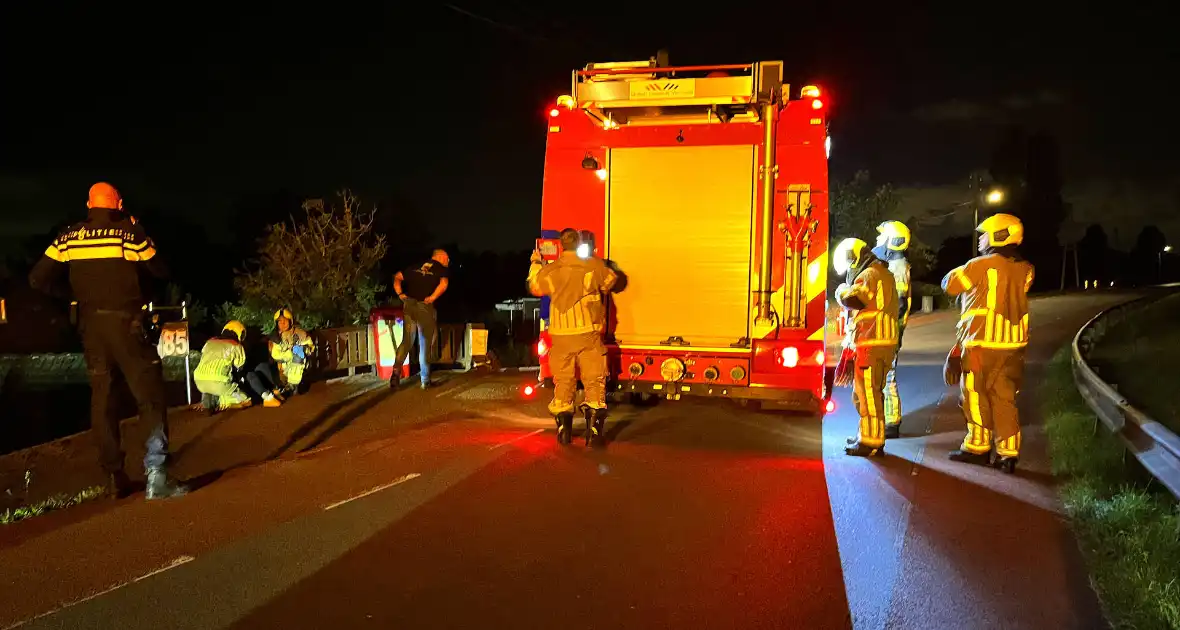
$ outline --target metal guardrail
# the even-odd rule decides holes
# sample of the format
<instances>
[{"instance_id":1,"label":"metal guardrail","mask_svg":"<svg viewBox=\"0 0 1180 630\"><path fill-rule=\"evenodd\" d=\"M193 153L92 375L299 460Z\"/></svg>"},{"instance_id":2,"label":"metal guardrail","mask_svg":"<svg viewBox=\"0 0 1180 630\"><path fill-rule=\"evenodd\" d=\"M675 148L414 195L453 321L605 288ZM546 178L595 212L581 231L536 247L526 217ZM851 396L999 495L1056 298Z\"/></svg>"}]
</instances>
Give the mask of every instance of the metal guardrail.
<instances>
[{"instance_id":1,"label":"metal guardrail","mask_svg":"<svg viewBox=\"0 0 1180 630\"><path fill-rule=\"evenodd\" d=\"M1105 334L1109 320L1124 314L1127 310L1141 305L1151 297L1143 297L1102 311L1079 330L1072 343L1072 371L1075 384L1080 394L1090 408L1111 433L1119 437L1127 448L1152 476L1170 491L1176 498L1180 499L1180 437L1136 408L1111 385L1103 380L1086 361L1086 355Z\"/></svg>"}]
</instances>

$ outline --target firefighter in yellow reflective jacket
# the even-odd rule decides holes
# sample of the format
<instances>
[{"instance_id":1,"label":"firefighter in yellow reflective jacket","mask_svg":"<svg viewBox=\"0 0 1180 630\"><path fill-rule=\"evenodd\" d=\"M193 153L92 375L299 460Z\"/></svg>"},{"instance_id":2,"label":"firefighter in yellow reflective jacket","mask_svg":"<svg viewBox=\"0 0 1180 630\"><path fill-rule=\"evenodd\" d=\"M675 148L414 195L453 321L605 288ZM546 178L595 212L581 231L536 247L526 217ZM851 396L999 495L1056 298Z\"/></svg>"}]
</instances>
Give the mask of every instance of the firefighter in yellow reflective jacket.
<instances>
[{"instance_id":1,"label":"firefighter in yellow reflective jacket","mask_svg":"<svg viewBox=\"0 0 1180 630\"><path fill-rule=\"evenodd\" d=\"M1034 266L1020 256L1016 249L1023 239L1023 225L1017 217L1006 214L997 214L983 221L977 229L981 234L979 242L981 255L953 270L942 280L942 287L951 297L960 297L962 312L957 331L957 346L962 352L961 404L967 421L967 434L960 448L949 455L952 460L980 464L990 463L1010 473L1015 470L1021 443L1021 433L1015 400L1022 381L1029 326L1027 293L1034 279Z\"/></svg>"},{"instance_id":2,"label":"firefighter in yellow reflective jacket","mask_svg":"<svg viewBox=\"0 0 1180 630\"><path fill-rule=\"evenodd\" d=\"M283 308L275 313L276 330L268 341L271 356L278 364L280 380L288 394L297 394L302 380L306 365L315 348L311 336L303 329L295 326L294 315L290 309Z\"/></svg>"},{"instance_id":3,"label":"firefighter in yellow reflective jacket","mask_svg":"<svg viewBox=\"0 0 1180 630\"><path fill-rule=\"evenodd\" d=\"M894 278L885 264L872 253L865 242L859 239L849 238L839 244L833 252L833 265L836 272L846 277L846 282L837 287L835 297L839 304L850 311L849 332L845 342L855 350L854 390L853 399L860 418L858 436L849 439L845 450L848 455L861 456L882 455L886 437L885 433L884 398L885 376L894 361L898 340L898 296Z\"/></svg>"},{"instance_id":4,"label":"firefighter in yellow reflective jacket","mask_svg":"<svg viewBox=\"0 0 1180 630\"><path fill-rule=\"evenodd\" d=\"M202 405L206 411L211 412L228 409L249 407L252 403L251 397L241 389L236 377L238 372L244 368L246 361L246 354L242 344L246 334L246 327L239 321L233 320L225 325L220 336L210 340L202 348L200 361L193 376L196 387L202 394ZM265 407L277 407L282 403L269 391L260 392Z\"/></svg>"},{"instance_id":5,"label":"firefighter in yellow reflective jacket","mask_svg":"<svg viewBox=\"0 0 1180 630\"><path fill-rule=\"evenodd\" d=\"M898 298L898 350L885 378L885 434L887 439L898 438L900 434L900 425L902 414L902 406L897 384L897 357L902 345L905 328L911 308L911 276L910 265L905 254L911 242L911 234L909 228L901 222L892 220L881 223L877 228L879 233L876 245L872 251L875 256L886 264L895 281Z\"/></svg>"},{"instance_id":6,"label":"firefighter in yellow reflective jacket","mask_svg":"<svg viewBox=\"0 0 1180 630\"><path fill-rule=\"evenodd\" d=\"M605 262L588 251L578 251L582 242L578 231L567 228L560 233L560 240L563 251L555 262L543 266L539 252L534 252L528 278L529 290L534 296L550 296L548 326L551 342L549 360L554 382L554 396L548 408L556 418L558 442L570 444L578 372L584 387L583 409L587 422L586 445L602 446L606 415L606 381L608 374L606 350L601 339L606 325L604 293L609 292L618 278Z\"/></svg>"}]
</instances>

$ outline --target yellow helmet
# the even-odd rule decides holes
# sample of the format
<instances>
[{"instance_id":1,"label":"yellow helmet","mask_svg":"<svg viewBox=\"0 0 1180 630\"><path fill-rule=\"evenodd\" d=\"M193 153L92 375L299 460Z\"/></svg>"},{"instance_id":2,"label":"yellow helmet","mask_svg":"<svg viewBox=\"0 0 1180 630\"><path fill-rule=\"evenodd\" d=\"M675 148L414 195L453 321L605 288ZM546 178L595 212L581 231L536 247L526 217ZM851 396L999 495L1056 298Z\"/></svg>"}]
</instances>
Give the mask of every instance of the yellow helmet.
<instances>
[{"instance_id":1,"label":"yellow helmet","mask_svg":"<svg viewBox=\"0 0 1180 630\"><path fill-rule=\"evenodd\" d=\"M911 234L910 229L900 221L890 220L880 224L877 228L879 234L877 242L878 245L885 245L889 250L900 251L905 251L909 246L911 239Z\"/></svg>"},{"instance_id":2,"label":"yellow helmet","mask_svg":"<svg viewBox=\"0 0 1180 630\"><path fill-rule=\"evenodd\" d=\"M290 309L282 308L274 313L273 319L277 321L281 318L285 318L293 322L294 318L293 313Z\"/></svg>"},{"instance_id":3,"label":"yellow helmet","mask_svg":"<svg viewBox=\"0 0 1180 630\"><path fill-rule=\"evenodd\" d=\"M853 268L861 262L863 254L867 247L867 243L862 240L855 238L846 238L837 245L832 255L832 262L834 270L841 275L845 275L849 269Z\"/></svg>"},{"instance_id":4,"label":"yellow helmet","mask_svg":"<svg viewBox=\"0 0 1180 630\"><path fill-rule=\"evenodd\" d=\"M237 320L231 320L224 325L222 332L230 331L235 334L239 341L243 341L246 332L246 328L244 324Z\"/></svg>"},{"instance_id":5,"label":"yellow helmet","mask_svg":"<svg viewBox=\"0 0 1180 630\"><path fill-rule=\"evenodd\" d=\"M1002 247L1012 245L1019 245L1023 240L1023 225L1019 218L1013 215L1000 213L987 218L975 228L980 232L987 234L989 247Z\"/></svg>"}]
</instances>

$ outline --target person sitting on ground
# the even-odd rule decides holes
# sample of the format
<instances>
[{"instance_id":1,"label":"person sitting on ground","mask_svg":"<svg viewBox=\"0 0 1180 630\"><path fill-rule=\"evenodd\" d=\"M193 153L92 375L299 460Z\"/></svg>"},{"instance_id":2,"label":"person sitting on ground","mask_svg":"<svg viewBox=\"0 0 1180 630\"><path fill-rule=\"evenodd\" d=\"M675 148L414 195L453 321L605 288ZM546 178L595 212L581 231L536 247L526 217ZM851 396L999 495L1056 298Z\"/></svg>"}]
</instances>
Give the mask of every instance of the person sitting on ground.
<instances>
[{"instance_id":1,"label":"person sitting on ground","mask_svg":"<svg viewBox=\"0 0 1180 630\"><path fill-rule=\"evenodd\" d=\"M234 320L227 323L218 337L208 341L202 349L200 361L193 375L197 389L202 393L202 407L210 414L221 410L246 408L252 405L252 398L240 388L237 378L237 372L245 366L246 356L242 343L245 338L246 327L239 321ZM281 401L268 391L260 394L266 407L280 406Z\"/></svg>"}]
</instances>

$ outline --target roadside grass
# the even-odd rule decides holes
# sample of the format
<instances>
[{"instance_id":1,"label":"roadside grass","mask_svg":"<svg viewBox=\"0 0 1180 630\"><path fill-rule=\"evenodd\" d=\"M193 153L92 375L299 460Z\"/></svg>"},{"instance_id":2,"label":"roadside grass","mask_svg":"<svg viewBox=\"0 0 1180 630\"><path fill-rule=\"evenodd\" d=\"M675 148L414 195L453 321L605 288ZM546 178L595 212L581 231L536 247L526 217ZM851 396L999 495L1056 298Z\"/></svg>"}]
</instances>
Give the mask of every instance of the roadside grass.
<instances>
[{"instance_id":1,"label":"roadside grass","mask_svg":"<svg viewBox=\"0 0 1180 630\"><path fill-rule=\"evenodd\" d=\"M92 486L73 495L61 494L50 497L38 502L22 507L7 509L0 513L0 525L6 525L44 514L48 512L67 508L96 499L101 498L105 493L105 489L101 486Z\"/></svg>"},{"instance_id":2,"label":"roadside grass","mask_svg":"<svg viewBox=\"0 0 1180 630\"><path fill-rule=\"evenodd\" d=\"M1090 569L1091 579L1112 627L1144 630L1180 628L1180 512L1169 494L1151 489L1135 476L1124 459L1122 443L1100 427L1095 435L1095 418L1076 390L1071 373L1069 346L1055 356L1046 381L1042 384L1044 409L1053 473L1062 478L1061 496Z\"/></svg>"}]
</instances>

